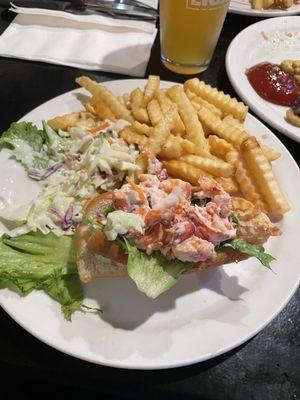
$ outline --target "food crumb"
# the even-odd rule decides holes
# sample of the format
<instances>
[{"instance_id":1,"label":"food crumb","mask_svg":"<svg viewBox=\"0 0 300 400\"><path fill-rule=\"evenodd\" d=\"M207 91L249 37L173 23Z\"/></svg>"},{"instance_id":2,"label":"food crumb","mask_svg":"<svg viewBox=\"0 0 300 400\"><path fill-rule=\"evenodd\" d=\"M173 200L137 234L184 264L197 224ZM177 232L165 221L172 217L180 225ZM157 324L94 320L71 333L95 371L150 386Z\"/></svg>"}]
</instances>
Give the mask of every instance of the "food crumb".
<instances>
[{"instance_id":1,"label":"food crumb","mask_svg":"<svg viewBox=\"0 0 300 400\"><path fill-rule=\"evenodd\" d=\"M261 36L267 41L270 39L268 35L263 31L261 31Z\"/></svg>"}]
</instances>

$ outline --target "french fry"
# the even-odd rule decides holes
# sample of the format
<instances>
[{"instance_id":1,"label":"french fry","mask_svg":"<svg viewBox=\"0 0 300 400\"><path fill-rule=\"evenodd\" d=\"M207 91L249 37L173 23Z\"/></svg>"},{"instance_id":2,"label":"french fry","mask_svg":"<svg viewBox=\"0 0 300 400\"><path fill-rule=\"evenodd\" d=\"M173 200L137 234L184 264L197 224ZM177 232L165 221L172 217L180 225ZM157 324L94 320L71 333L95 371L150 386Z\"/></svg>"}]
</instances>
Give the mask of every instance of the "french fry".
<instances>
[{"instance_id":1,"label":"french fry","mask_svg":"<svg viewBox=\"0 0 300 400\"><path fill-rule=\"evenodd\" d=\"M271 166L260 147L255 137L249 137L241 146L241 152L251 173L255 178L258 186L268 205L271 213L275 217L279 217L291 209L284 195L280 189L272 170Z\"/></svg>"},{"instance_id":2,"label":"french fry","mask_svg":"<svg viewBox=\"0 0 300 400\"><path fill-rule=\"evenodd\" d=\"M122 104L120 102L109 90L102 85L96 82L85 76L80 77L76 78L76 82L90 92L94 96L102 101L106 106L110 108L112 112L117 119L123 119L128 121L132 123L133 121L132 117L126 107Z\"/></svg>"},{"instance_id":3,"label":"french fry","mask_svg":"<svg viewBox=\"0 0 300 400\"><path fill-rule=\"evenodd\" d=\"M250 0L252 8L255 9L263 9L263 0Z\"/></svg>"},{"instance_id":4,"label":"french fry","mask_svg":"<svg viewBox=\"0 0 300 400\"><path fill-rule=\"evenodd\" d=\"M200 155L207 157L211 157L208 144L206 140L202 126L198 119L197 114L185 93L181 87L176 85L168 89L168 95L177 105L179 113L185 126L186 130L187 139L195 144L195 152Z\"/></svg>"},{"instance_id":5,"label":"french fry","mask_svg":"<svg viewBox=\"0 0 300 400\"><path fill-rule=\"evenodd\" d=\"M129 110L131 109L130 106L130 94L126 92L127 93L125 93L122 95L123 101L127 109Z\"/></svg>"},{"instance_id":6,"label":"french fry","mask_svg":"<svg viewBox=\"0 0 300 400\"><path fill-rule=\"evenodd\" d=\"M130 94L130 104L132 112L133 117L140 122L143 123L149 124L150 120L146 109L142 108L143 96L144 96L140 88L135 88Z\"/></svg>"},{"instance_id":7,"label":"french fry","mask_svg":"<svg viewBox=\"0 0 300 400\"><path fill-rule=\"evenodd\" d=\"M152 128L145 124L141 124L140 122L136 121L134 121L134 123L132 125L133 130L138 133L143 135L150 136L152 131Z\"/></svg>"},{"instance_id":8,"label":"french fry","mask_svg":"<svg viewBox=\"0 0 300 400\"><path fill-rule=\"evenodd\" d=\"M177 143L176 147L178 148L178 144L182 148L181 155L188 154L195 154L195 147L194 143L186 139L183 139L181 136L177 135L170 135L167 139L168 141L170 137L172 141ZM175 158L174 156L173 158Z\"/></svg>"},{"instance_id":9,"label":"french fry","mask_svg":"<svg viewBox=\"0 0 300 400\"><path fill-rule=\"evenodd\" d=\"M279 158L280 158L281 154L270 147L264 144L259 141L258 142L264 154L268 160L270 162L274 161Z\"/></svg>"},{"instance_id":10,"label":"french fry","mask_svg":"<svg viewBox=\"0 0 300 400\"><path fill-rule=\"evenodd\" d=\"M235 150L234 146L225 140L215 135L211 135L208 137L211 153L214 155L223 159L230 164L235 165L236 165L239 155L238 151Z\"/></svg>"},{"instance_id":11,"label":"french fry","mask_svg":"<svg viewBox=\"0 0 300 400\"><path fill-rule=\"evenodd\" d=\"M160 77L155 75L149 75L147 83L144 90L144 95L142 105L146 108L148 104L153 98L156 92L159 88L160 82Z\"/></svg>"},{"instance_id":12,"label":"french fry","mask_svg":"<svg viewBox=\"0 0 300 400\"><path fill-rule=\"evenodd\" d=\"M155 156L159 154L166 139L170 133L171 128L172 124L172 120L173 116L172 111L171 109L160 121L153 129L151 136L148 138L147 147Z\"/></svg>"},{"instance_id":13,"label":"french fry","mask_svg":"<svg viewBox=\"0 0 300 400\"><path fill-rule=\"evenodd\" d=\"M191 183L192 185L196 186L199 184L198 182L201 177L210 176L199 169L183 161L173 160L169 160L171 161L163 161L163 166L167 171L169 175L173 176Z\"/></svg>"},{"instance_id":14,"label":"french fry","mask_svg":"<svg viewBox=\"0 0 300 400\"><path fill-rule=\"evenodd\" d=\"M214 114L218 117L221 118L223 117L223 113L221 109L218 108L212 104L198 96L193 92L190 90L188 89L184 92L186 92L187 96L193 104L195 106L197 105L206 107L207 108ZM200 108L201 107L195 107L198 112Z\"/></svg>"},{"instance_id":15,"label":"french fry","mask_svg":"<svg viewBox=\"0 0 300 400\"><path fill-rule=\"evenodd\" d=\"M300 117L294 113L294 112L291 108L286 111L286 119L287 121L295 126L300 127Z\"/></svg>"},{"instance_id":16,"label":"french fry","mask_svg":"<svg viewBox=\"0 0 300 400\"><path fill-rule=\"evenodd\" d=\"M93 96L91 100L91 104L96 113L102 121L103 120L108 119L114 122L116 121L116 119L110 108L100 99L95 96Z\"/></svg>"},{"instance_id":17,"label":"french fry","mask_svg":"<svg viewBox=\"0 0 300 400\"><path fill-rule=\"evenodd\" d=\"M265 155L268 159L270 162L274 161L280 157L281 155L280 153L271 148L266 145L265 145L259 141L260 146L262 149ZM231 115L227 115L223 120L225 123L225 121L229 124L237 127L241 130L244 131L245 129L242 123Z\"/></svg>"},{"instance_id":18,"label":"french fry","mask_svg":"<svg viewBox=\"0 0 300 400\"><path fill-rule=\"evenodd\" d=\"M117 96L118 101L126 107L126 106L123 96Z\"/></svg>"},{"instance_id":19,"label":"french fry","mask_svg":"<svg viewBox=\"0 0 300 400\"><path fill-rule=\"evenodd\" d=\"M178 143L179 143L182 148L184 153L193 154L197 153L196 152L195 146L193 142L192 142L187 139L183 139L182 137L178 136L176 136L176 139Z\"/></svg>"},{"instance_id":20,"label":"french fry","mask_svg":"<svg viewBox=\"0 0 300 400\"><path fill-rule=\"evenodd\" d=\"M281 68L286 71L292 74L297 82L300 83L300 60L283 60L280 65ZM293 3L293 0L283 0L283 4L284 3L286 8L290 7L290 2Z\"/></svg>"},{"instance_id":21,"label":"french fry","mask_svg":"<svg viewBox=\"0 0 300 400\"><path fill-rule=\"evenodd\" d=\"M206 172L183 161L177 160L169 160L167 161L163 161L163 166L167 171L169 175L186 181L190 183L194 186L199 186L199 179L205 177L213 178L211 174ZM226 178L220 177L222 178L214 178L215 180L223 186L224 190L230 194L234 194L238 192L238 187L236 183L233 178Z\"/></svg>"},{"instance_id":22,"label":"french fry","mask_svg":"<svg viewBox=\"0 0 300 400\"><path fill-rule=\"evenodd\" d=\"M227 178L230 176L232 176L235 170L234 166L225 162L220 159L214 158L216 159L211 159L202 157L195 155L184 155L180 159L213 175L219 177L223 177Z\"/></svg>"},{"instance_id":23,"label":"french fry","mask_svg":"<svg viewBox=\"0 0 300 400\"><path fill-rule=\"evenodd\" d=\"M286 59L282 61L281 60L280 67L281 69L286 70L284 71L291 73L292 75L294 71L293 64L293 60Z\"/></svg>"},{"instance_id":24,"label":"french fry","mask_svg":"<svg viewBox=\"0 0 300 400\"><path fill-rule=\"evenodd\" d=\"M249 133L244 130L241 130L237 127L228 124L227 122L216 117L211 111L204 107L202 107L198 114L200 121L208 127L213 133L238 147L241 143L249 137Z\"/></svg>"},{"instance_id":25,"label":"french fry","mask_svg":"<svg viewBox=\"0 0 300 400\"><path fill-rule=\"evenodd\" d=\"M97 115L97 114L91 103L92 102L86 102L85 104L84 102L84 106L86 110L86 111L93 115L95 118Z\"/></svg>"},{"instance_id":26,"label":"french fry","mask_svg":"<svg viewBox=\"0 0 300 400\"><path fill-rule=\"evenodd\" d=\"M230 151L227 153L225 158L228 163L234 165L235 167L239 159L239 155L238 151L234 150L232 151Z\"/></svg>"},{"instance_id":27,"label":"french fry","mask_svg":"<svg viewBox=\"0 0 300 400\"><path fill-rule=\"evenodd\" d=\"M283 5L285 8L289 8L290 7L294 4L293 0L283 0Z\"/></svg>"},{"instance_id":28,"label":"french fry","mask_svg":"<svg viewBox=\"0 0 300 400\"><path fill-rule=\"evenodd\" d=\"M211 131L208 126L207 126L204 124L202 124L203 131L205 135L205 137L210 136L208 135L212 132ZM197 103L192 100L190 100L190 101L192 105L196 111L196 112L200 111L200 110L202 106L198 103Z\"/></svg>"},{"instance_id":29,"label":"french fry","mask_svg":"<svg viewBox=\"0 0 300 400\"><path fill-rule=\"evenodd\" d=\"M172 135L169 135L166 140L165 142L162 146L159 156L162 159L169 159L171 160L180 158L183 154L183 149L180 143L177 139L177 138Z\"/></svg>"},{"instance_id":30,"label":"french fry","mask_svg":"<svg viewBox=\"0 0 300 400\"><path fill-rule=\"evenodd\" d=\"M189 89L197 94L198 96L212 104L223 111L225 113L231 114L242 122L244 120L248 111L248 107L243 104L242 102L238 102L235 98L231 98L229 95L225 95L222 91L218 91L218 90L205 83L197 78L192 79L188 80L184 83L185 90Z\"/></svg>"},{"instance_id":31,"label":"french fry","mask_svg":"<svg viewBox=\"0 0 300 400\"><path fill-rule=\"evenodd\" d=\"M263 0L263 8L266 9L270 7L274 2L274 0Z\"/></svg>"},{"instance_id":32,"label":"french fry","mask_svg":"<svg viewBox=\"0 0 300 400\"><path fill-rule=\"evenodd\" d=\"M156 99L152 99L148 104L147 106L147 110L150 121L152 125L152 126L156 126L161 121L159 120L163 119L163 115L158 101Z\"/></svg>"},{"instance_id":33,"label":"french fry","mask_svg":"<svg viewBox=\"0 0 300 400\"><path fill-rule=\"evenodd\" d=\"M236 181L234 177L230 177L226 178L222 177L214 177L215 180L222 185L225 191L230 194L235 194L239 192L239 188Z\"/></svg>"},{"instance_id":34,"label":"french fry","mask_svg":"<svg viewBox=\"0 0 300 400\"><path fill-rule=\"evenodd\" d=\"M96 125L93 117L92 114L85 112L73 112L75 113L71 113L59 116L56 117L47 121L48 124L52 129L57 130L61 130L66 131L72 127L74 127L78 125L86 126L88 128L94 127Z\"/></svg>"},{"instance_id":35,"label":"french fry","mask_svg":"<svg viewBox=\"0 0 300 400\"><path fill-rule=\"evenodd\" d=\"M120 131L118 135L123 139L129 144L137 144L141 146L146 148L147 147L148 139L146 136L140 134L133 131L131 127L125 127Z\"/></svg>"},{"instance_id":36,"label":"french fry","mask_svg":"<svg viewBox=\"0 0 300 400\"><path fill-rule=\"evenodd\" d=\"M157 91L155 96L159 103L163 114L167 113L170 109L174 109L174 113L172 131L174 133L181 133L185 132L185 127L181 119L176 106L167 95L165 90L159 90Z\"/></svg>"},{"instance_id":37,"label":"french fry","mask_svg":"<svg viewBox=\"0 0 300 400\"><path fill-rule=\"evenodd\" d=\"M247 200L254 204L257 207L263 211L267 211L267 207L263 198L259 191L255 181L248 169L244 159L240 157L237 163L235 177L238 183L241 192L245 198Z\"/></svg>"}]
</instances>

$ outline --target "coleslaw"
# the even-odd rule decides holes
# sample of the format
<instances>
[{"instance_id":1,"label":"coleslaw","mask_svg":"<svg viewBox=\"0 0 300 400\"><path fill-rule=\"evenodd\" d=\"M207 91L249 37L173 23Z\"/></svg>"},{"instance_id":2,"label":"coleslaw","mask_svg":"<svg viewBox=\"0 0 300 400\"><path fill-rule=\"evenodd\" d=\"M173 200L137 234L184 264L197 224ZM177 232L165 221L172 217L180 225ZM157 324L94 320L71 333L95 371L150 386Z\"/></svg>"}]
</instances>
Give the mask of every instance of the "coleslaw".
<instances>
[{"instance_id":1,"label":"coleslaw","mask_svg":"<svg viewBox=\"0 0 300 400\"><path fill-rule=\"evenodd\" d=\"M47 122L43 120L43 130L38 130L34 125L24 122L12 124L9 130L4 133L1 139L1 146L8 148L12 156L23 164L30 178L38 181L41 191L37 198L20 207L6 207L0 211L0 220L7 229L7 233L12 237L39 230L44 234L52 232L57 236L66 235L72 235L77 225L82 220L82 207L85 200L92 197L101 192L117 188L121 186L125 176L132 176L139 167L134 163L140 151L136 145L129 145L122 139L118 137L118 133L128 122L120 120L115 123L107 120L97 123L93 130L82 124L71 128L67 131L58 130L57 132L50 127Z\"/></svg>"}]
</instances>

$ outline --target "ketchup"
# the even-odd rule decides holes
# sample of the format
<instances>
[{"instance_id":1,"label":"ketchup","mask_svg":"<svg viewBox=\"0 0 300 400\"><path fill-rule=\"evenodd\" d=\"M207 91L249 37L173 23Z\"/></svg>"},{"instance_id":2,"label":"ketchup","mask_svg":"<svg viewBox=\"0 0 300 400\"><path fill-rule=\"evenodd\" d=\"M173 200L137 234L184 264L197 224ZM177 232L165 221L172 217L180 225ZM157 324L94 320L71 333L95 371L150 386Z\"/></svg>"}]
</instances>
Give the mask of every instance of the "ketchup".
<instances>
[{"instance_id":1,"label":"ketchup","mask_svg":"<svg viewBox=\"0 0 300 400\"><path fill-rule=\"evenodd\" d=\"M267 62L263 62L252 67L246 71L247 78L254 89L262 98L272 103L284 106L292 106L299 95L300 97L300 85L295 80L292 74L289 73L282 70L278 65Z\"/></svg>"}]
</instances>

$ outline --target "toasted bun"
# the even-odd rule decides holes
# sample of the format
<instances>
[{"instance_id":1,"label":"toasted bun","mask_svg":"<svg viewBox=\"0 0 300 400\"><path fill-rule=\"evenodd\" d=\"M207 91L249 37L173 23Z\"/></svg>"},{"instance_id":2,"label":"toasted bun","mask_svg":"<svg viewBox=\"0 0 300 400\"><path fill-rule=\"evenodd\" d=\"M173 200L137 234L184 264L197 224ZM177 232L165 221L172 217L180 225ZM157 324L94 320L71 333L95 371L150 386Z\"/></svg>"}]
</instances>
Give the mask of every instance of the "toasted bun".
<instances>
[{"instance_id":1,"label":"toasted bun","mask_svg":"<svg viewBox=\"0 0 300 400\"><path fill-rule=\"evenodd\" d=\"M95 230L89 225L83 222L76 228L75 238L77 262L78 270L80 278L83 282L88 282L97 277L118 277L127 275L127 256L117 242L108 241L103 233ZM271 236L275 236L281 234L276 226L272 224L268 217L256 209L252 204L248 202L247 215L236 206L235 211L240 219L240 225L237 234L238 237L246 239L249 243L258 244L265 242ZM208 260L198 263L186 273L204 270L211 267L215 267L247 259L249 256L229 248L223 248L217 250L216 254ZM86 203L84 207L85 214L96 219L101 214L102 210L112 204L112 192L108 192L99 195ZM236 203L241 204L241 202Z\"/></svg>"}]
</instances>

